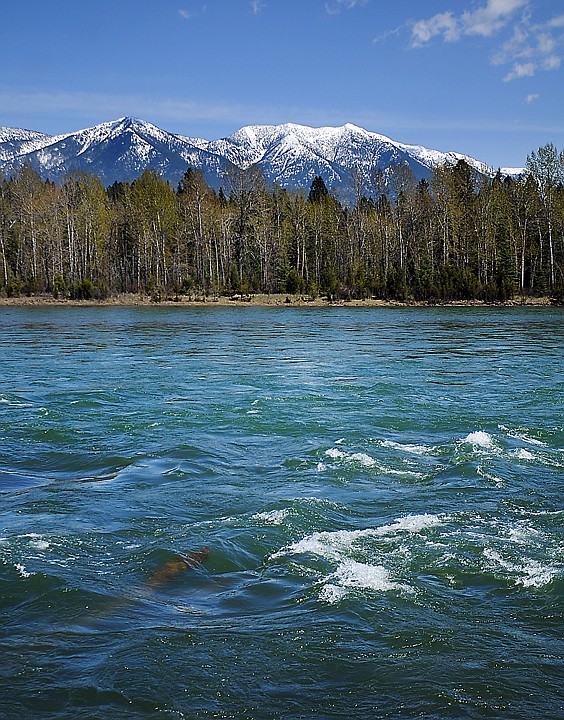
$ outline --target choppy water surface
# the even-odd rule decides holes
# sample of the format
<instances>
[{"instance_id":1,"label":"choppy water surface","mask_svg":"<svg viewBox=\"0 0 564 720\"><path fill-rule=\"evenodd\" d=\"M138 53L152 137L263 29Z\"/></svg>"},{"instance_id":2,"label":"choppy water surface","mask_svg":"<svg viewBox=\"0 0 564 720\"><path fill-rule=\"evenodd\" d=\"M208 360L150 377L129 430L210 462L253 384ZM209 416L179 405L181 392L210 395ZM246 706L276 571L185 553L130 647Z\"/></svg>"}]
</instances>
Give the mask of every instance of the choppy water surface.
<instances>
[{"instance_id":1,"label":"choppy water surface","mask_svg":"<svg viewBox=\"0 0 564 720\"><path fill-rule=\"evenodd\" d=\"M0 314L0 716L6 719L291 718L474 718L564 718L563 576L564 464L564 312L560 309L249 309L116 308L3 308ZM146 582L160 565L204 546L211 549L203 563L164 582Z\"/></svg>"}]
</instances>

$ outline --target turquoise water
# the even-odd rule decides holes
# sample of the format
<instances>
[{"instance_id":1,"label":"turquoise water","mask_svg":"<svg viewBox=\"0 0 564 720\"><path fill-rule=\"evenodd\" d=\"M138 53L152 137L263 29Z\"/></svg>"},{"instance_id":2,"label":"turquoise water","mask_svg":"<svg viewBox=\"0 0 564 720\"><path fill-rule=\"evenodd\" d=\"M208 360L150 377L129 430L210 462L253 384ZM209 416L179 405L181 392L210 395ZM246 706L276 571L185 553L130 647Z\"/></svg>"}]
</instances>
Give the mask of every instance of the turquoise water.
<instances>
[{"instance_id":1,"label":"turquoise water","mask_svg":"<svg viewBox=\"0 0 564 720\"><path fill-rule=\"evenodd\" d=\"M477 718L564 718L564 500L564 311L560 309L33 308L4 308L0 311L0 718L14 719L301 718ZM162 583L146 582L161 566L203 546L210 547L208 558Z\"/></svg>"}]
</instances>

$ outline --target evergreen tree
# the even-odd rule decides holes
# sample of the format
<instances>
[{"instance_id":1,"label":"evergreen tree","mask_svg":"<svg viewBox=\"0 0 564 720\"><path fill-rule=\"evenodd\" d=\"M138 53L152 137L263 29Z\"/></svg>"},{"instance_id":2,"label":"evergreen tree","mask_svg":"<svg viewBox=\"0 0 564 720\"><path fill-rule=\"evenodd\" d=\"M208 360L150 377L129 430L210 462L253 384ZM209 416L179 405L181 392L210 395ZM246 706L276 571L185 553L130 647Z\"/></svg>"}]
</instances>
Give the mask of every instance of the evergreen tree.
<instances>
[{"instance_id":1,"label":"evergreen tree","mask_svg":"<svg viewBox=\"0 0 564 720\"><path fill-rule=\"evenodd\" d=\"M310 188L308 199L309 203L321 203L329 196L329 192L323 179L321 176L316 176L312 182Z\"/></svg>"}]
</instances>

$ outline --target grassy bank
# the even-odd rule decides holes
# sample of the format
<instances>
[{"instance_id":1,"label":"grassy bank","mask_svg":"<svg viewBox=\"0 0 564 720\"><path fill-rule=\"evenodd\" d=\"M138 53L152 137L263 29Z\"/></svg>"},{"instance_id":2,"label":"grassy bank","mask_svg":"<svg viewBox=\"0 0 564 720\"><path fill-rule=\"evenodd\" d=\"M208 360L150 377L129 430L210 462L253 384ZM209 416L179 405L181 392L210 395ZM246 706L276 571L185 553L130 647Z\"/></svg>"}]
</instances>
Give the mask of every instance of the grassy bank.
<instances>
[{"instance_id":1,"label":"grassy bank","mask_svg":"<svg viewBox=\"0 0 564 720\"><path fill-rule=\"evenodd\" d=\"M534 306L547 306L557 304L548 297L515 297L508 301L491 303L476 300L443 302L437 303L409 301L404 302L373 299L342 301L330 301L323 297L312 299L306 296L282 294L260 294L245 296L224 296L201 298L187 298L183 295L176 298L168 298L158 301L148 295L134 294L121 294L101 300L80 300L56 299L49 295L40 295L9 297L0 297L0 306L163 306L202 307L206 306L237 307L247 307L251 306L266 307L270 306L289 307L367 307L452 306L473 307Z\"/></svg>"}]
</instances>

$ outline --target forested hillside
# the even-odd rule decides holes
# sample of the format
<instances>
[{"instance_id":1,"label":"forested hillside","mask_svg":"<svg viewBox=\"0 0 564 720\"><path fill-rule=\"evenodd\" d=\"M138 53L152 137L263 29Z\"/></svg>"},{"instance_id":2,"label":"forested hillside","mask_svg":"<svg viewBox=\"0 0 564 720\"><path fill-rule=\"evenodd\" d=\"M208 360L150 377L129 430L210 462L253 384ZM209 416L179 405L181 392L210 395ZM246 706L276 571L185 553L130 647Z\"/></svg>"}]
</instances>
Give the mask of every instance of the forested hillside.
<instances>
[{"instance_id":1,"label":"forested hillside","mask_svg":"<svg viewBox=\"0 0 564 720\"><path fill-rule=\"evenodd\" d=\"M281 292L342 299L375 297L384 299L429 301L468 300L502 301L516 294L545 295L561 300L564 295L564 155L549 144L528 156L528 174L518 179L480 176L464 161L435 170L430 181L416 181L407 166L394 167L387 178L380 171L368 185L358 180L354 206L344 206L328 192L321 178L314 179L309 193L267 188L259 168L228 168L219 194L207 186L200 172L188 169L177 189L172 187L154 171L146 170L136 181L105 187L95 175L68 175L60 186L44 180L27 166L14 177L0 179L0 294L9 295L49 293L58 298L100 298L119 293L146 293L155 298Z\"/></svg>"}]
</instances>

